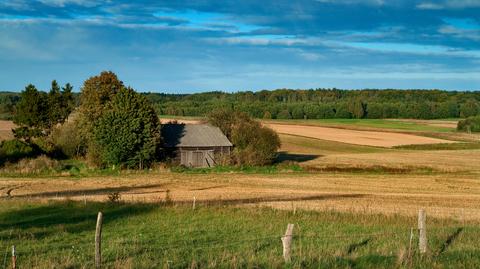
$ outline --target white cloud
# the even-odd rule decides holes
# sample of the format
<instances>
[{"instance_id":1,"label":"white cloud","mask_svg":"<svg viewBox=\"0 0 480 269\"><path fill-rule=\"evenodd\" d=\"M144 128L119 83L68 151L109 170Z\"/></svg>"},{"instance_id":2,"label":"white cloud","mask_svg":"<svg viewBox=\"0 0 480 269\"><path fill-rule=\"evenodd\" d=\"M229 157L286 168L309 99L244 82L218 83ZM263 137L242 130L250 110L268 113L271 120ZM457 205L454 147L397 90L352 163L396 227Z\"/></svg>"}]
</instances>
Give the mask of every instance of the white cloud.
<instances>
[{"instance_id":1,"label":"white cloud","mask_svg":"<svg viewBox=\"0 0 480 269\"><path fill-rule=\"evenodd\" d=\"M480 1L478 0L443 0L445 1L429 2L425 2L421 3L416 6L419 9L431 10L450 9L456 9L475 8L480 7Z\"/></svg>"},{"instance_id":2,"label":"white cloud","mask_svg":"<svg viewBox=\"0 0 480 269\"><path fill-rule=\"evenodd\" d=\"M376 5L378 6L386 4L384 0L317 0L317 2L325 3L344 4L357 4Z\"/></svg>"},{"instance_id":3,"label":"white cloud","mask_svg":"<svg viewBox=\"0 0 480 269\"><path fill-rule=\"evenodd\" d=\"M480 30L471 30L461 29L453 26L447 25L439 28L438 32L442 34L445 34L454 36L458 38L475 40L476 41L480 41Z\"/></svg>"},{"instance_id":4,"label":"white cloud","mask_svg":"<svg viewBox=\"0 0 480 269\"><path fill-rule=\"evenodd\" d=\"M444 8L444 6L442 5L437 4L433 3L422 3L415 6L419 9L432 10L439 10Z\"/></svg>"},{"instance_id":5,"label":"white cloud","mask_svg":"<svg viewBox=\"0 0 480 269\"><path fill-rule=\"evenodd\" d=\"M96 5L95 1L89 0L40 0L38 1L46 5L57 7L64 7L67 5L71 4L78 5L86 7L91 7L96 6Z\"/></svg>"},{"instance_id":6,"label":"white cloud","mask_svg":"<svg viewBox=\"0 0 480 269\"><path fill-rule=\"evenodd\" d=\"M259 35L257 36L246 36L232 37L213 39L207 39L215 43L239 44L250 45L261 45L259 46L276 45L291 46L301 44L305 44L310 43L305 39L301 38L297 38L293 36L286 36L264 35Z\"/></svg>"}]
</instances>

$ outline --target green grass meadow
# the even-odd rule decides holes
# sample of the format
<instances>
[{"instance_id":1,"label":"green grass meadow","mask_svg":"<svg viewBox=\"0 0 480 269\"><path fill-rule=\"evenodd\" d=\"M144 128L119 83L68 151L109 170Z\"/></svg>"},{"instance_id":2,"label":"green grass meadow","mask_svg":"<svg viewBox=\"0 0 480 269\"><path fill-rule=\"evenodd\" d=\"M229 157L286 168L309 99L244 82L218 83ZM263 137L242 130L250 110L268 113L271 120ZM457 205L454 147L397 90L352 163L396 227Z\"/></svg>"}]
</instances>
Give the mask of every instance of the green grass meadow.
<instances>
[{"instance_id":1,"label":"green grass meadow","mask_svg":"<svg viewBox=\"0 0 480 269\"><path fill-rule=\"evenodd\" d=\"M336 127L369 128L393 130L398 130L420 132L451 132L456 130L453 128L435 126L417 122L411 122L395 120L383 119L313 119L303 120L289 119L287 120L267 120L267 122L275 123L298 124L315 125L329 127Z\"/></svg>"},{"instance_id":2,"label":"green grass meadow","mask_svg":"<svg viewBox=\"0 0 480 269\"><path fill-rule=\"evenodd\" d=\"M462 223L452 220L427 219L427 231L429 238L429 253L422 257L416 252L417 237L415 229L412 252L409 252L410 227L416 227L416 219L412 217L354 214L330 212L289 211L255 207L241 208L226 206L210 206L199 204L194 211L191 206L161 202L154 204L99 203L66 201L62 202L46 202L3 200L0 206L0 246L3 252L2 268L10 268L10 247L16 245L18 256L18 268L94 268L94 237L97 211L104 212L103 241L103 268L476 268L480 267L480 251L478 247L480 228L474 223ZM291 264L286 264L282 258L281 237L288 223L295 223Z\"/></svg>"}]
</instances>

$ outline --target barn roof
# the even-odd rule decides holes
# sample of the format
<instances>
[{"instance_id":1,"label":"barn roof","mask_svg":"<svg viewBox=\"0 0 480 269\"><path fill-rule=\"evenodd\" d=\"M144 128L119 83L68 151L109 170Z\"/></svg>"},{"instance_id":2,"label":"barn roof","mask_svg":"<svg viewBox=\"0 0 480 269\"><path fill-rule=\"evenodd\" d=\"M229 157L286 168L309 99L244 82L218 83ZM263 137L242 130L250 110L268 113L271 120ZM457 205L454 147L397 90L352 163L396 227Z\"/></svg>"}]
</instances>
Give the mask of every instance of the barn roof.
<instances>
[{"instance_id":1,"label":"barn roof","mask_svg":"<svg viewBox=\"0 0 480 269\"><path fill-rule=\"evenodd\" d=\"M233 146L232 144L219 128L206 124L166 124L162 126L162 133L164 140L164 145L167 147L210 147L229 146Z\"/></svg>"}]
</instances>

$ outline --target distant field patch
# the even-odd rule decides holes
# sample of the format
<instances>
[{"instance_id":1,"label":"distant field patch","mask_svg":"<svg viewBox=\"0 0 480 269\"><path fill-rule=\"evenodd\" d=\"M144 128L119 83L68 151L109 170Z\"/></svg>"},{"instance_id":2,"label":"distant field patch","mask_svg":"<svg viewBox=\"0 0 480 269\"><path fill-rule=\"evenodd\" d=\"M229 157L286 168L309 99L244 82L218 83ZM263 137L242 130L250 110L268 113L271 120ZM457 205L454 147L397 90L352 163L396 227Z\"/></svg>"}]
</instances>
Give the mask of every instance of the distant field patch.
<instances>
[{"instance_id":1,"label":"distant field patch","mask_svg":"<svg viewBox=\"0 0 480 269\"><path fill-rule=\"evenodd\" d=\"M273 129L279 133L284 134L295 135L345 143L389 148L392 147L404 145L425 144L448 143L455 143L452 141L409 134L374 131L364 131L315 126L303 125L280 124L266 123L265 125Z\"/></svg>"},{"instance_id":2,"label":"distant field patch","mask_svg":"<svg viewBox=\"0 0 480 269\"><path fill-rule=\"evenodd\" d=\"M13 135L12 130L15 126L12 121L8 121L0 120L0 141L7 140L13 138Z\"/></svg>"},{"instance_id":3,"label":"distant field patch","mask_svg":"<svg viewBox=\"0 0 480 269\"><path fill-rule=\"evenodd\" d=\"M322 156L337 154L344 154L367 153L379 153L383 152L388 151L388 149L359 145L338 142L318 139L301 136L282 134L280 134L281 142L282 142L281 151L292 153L305 153L316 154Z\"/></svg>"},{"instance_id":4,"label":"distant field patch","mask_svg":"<svg viewBox=\"0 0 480 269\"><path fill-rule=\"evenodd\" d=\"M420 132L453 132L456 128L457 121L453 120L420 120L398 119L318 119L296 120L290 119L288 120L265 120L265 122L270 123L292 124L299 125L307 125L342 128L360 130L384 130L397 131Z\"/></svg>"}]
</instances>

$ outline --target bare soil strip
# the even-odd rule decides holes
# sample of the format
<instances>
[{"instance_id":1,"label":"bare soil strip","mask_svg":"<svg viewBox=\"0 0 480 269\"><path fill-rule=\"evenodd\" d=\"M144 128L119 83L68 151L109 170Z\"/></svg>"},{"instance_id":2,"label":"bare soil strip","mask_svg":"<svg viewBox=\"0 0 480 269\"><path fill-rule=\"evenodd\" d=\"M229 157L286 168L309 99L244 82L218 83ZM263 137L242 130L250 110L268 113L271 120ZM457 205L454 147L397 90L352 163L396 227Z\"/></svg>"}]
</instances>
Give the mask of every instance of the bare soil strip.
<instances>
[{"instance_id":1,"label":"bare soil strip","mask_svg":"<svg viewBox=\"0 0 480 269\"><path fill-rule=\"evenodd\" d=\"M274 124L270 123L265 125L271 128L277 132L283 134L295 135L339 142L359 145L363 145L388 148L401 145L424 144L449 143L455 143L454 141L420 136L408 134L387 132L371 131L365 131L351 130L335 128L314 126L298 125Z\"/></svg>"}]
</instances>

